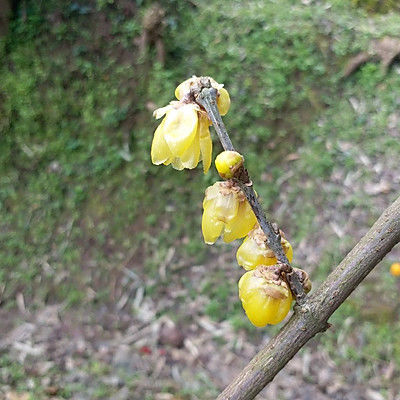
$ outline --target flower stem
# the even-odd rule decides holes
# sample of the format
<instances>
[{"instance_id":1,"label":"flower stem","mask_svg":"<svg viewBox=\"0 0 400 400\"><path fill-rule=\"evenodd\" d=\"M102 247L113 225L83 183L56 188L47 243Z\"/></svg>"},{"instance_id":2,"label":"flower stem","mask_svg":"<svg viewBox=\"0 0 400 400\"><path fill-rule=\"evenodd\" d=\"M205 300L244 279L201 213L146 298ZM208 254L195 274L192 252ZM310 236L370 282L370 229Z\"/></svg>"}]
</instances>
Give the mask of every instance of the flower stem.
<instances>
[{"instance_id":1,"label":"flower stem","mask_svg":"<svg viewBox=\"0 0 400 400\"><path fill-rule=\"evenodd\" d=\"M249 177L246 169L234 179L240 187L250 204L261 228L267 238L267 245L274 253L282 270L286 274L287 280L298 304L304 303L305 293L302 284L298 276L294 272L284 252L281 242L281 237L278 226L267 220L255 193L252 182ZM197 103L205 109L212 122L224 150L235 151L218 109L217 104L217 90L206 83L195 97Z\"/></svg>"},{"instance_id":2,"label":"flower stem","mask_svg":"<svg viewBox=\"0 0 400 400\"><path fill-rule=\"evenodd\" d=\"M220 114L217 105L217 89L210 87L204 87L200 92L196 99L197 102L204 107L214 126L224 150L230 151L234 151L234 148Z\"/></svg>"}]
</instances>

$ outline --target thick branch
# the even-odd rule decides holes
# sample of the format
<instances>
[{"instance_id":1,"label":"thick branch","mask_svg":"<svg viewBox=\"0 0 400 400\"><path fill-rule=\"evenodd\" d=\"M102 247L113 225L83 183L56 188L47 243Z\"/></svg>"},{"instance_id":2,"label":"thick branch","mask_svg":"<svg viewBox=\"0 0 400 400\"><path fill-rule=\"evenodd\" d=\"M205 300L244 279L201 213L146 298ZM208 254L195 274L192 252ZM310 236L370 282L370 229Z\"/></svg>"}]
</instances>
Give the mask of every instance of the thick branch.
<instances>
[{"instance_id":1,"label":"thick branch","mask_svg":"<svg viewBox=\"0 0 400 400\"><path fill-rule=\"evenodd\" d=\"M272 223L267 220L254 191L252 182L248 175L247 171L235 180L239 185L244 193L252 208L260 226L267 238L268 247L273 251L279 263L282 267L286 274L287 279L291 289L296 298L296 302L301 305L304 300L305 292L299 278L294 272L282 248L281 237L278 227L274 227ZM228 134L217 107L217 90L211 87L210 82L205 79L203 84L204 86L199 93L195 96L197 103L203 106L211 120L222 145L225 150L235 151L235 150Z\"/></svg>"},{"instance_id":2,"label":"thick branch","mask_svg":"<svg viewBox=\"0 0 400 400\"><path fill-rule=\"evenodd\" d=\"M293 316L281 330L251 361L234 381L219 395L218 400L249 400L254 398L275 376L302 347L316 334L327 329L328 325L327 321L333 313L381 260L400 240L400 196L391 206L387 208L369 231L313 294L307 296L303 305L296 307Z\"/></svg>"}]
</instances>

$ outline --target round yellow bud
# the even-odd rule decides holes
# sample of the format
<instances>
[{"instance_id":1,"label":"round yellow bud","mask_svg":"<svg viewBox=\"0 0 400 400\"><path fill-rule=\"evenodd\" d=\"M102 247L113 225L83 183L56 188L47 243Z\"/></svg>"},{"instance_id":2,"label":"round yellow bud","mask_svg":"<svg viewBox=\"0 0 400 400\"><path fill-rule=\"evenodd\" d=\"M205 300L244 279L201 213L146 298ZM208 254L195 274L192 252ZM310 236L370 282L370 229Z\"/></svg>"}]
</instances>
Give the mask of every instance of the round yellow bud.
<instances>
[{"instance_id":1,"label":"round yellow bud","mask_svg":"<svg viewBox=\"0 0 400 400\"><path fill-rule=\"evenodd\" d=\"M292 303L293 297L288 285L279 275L275 266L261 266L256 269L245 273L238 282L239 292L239 296L246 314L253 325L258 327L262 327L268 324L277 324L285 318L289 311Z\"/></svg>"},{"instance_id":2,"label":"round yellow bud","mask_svg":"<svg viewBox=\"0 0 400 400\"><path fill-rule=\"evenodd\" d=\"M393 276L398 277L400 276L400 263L393 263L390 267L390 272Z\"/></svg>"},{"instance_id":3,"label":"round yellow bud","mask_svg":"<svg viewBox=\"0 0 400 400\"><path fill-rule=\"evenodd\" d=\"M224 151L218 155L215 160L215 165L218 172L220 176L224 179L230 179L234 177L236 172L243 166L244 159L242 155L235 151Z\"/></svg>"}]
</instances>

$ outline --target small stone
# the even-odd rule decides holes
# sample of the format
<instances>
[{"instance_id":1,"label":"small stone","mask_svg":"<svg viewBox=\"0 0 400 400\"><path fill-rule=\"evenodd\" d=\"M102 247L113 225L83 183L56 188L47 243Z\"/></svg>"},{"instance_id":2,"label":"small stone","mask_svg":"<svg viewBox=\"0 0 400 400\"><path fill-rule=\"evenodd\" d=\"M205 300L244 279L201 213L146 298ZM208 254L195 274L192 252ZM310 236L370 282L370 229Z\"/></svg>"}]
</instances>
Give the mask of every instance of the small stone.
<instances>
[{"instance_id":1,"label":"small stone","mask_svg":"<svg viewBox=\"0 0 400 400\"><path fill-rule=\"evenodd\" d=\"M159 335L159 343L163 345L170 345L170 346L179 348L183 346L184 338L184 336L181 330L175 325L170 325L164 324L161 328Z\"/></svg>"}]
</instances>

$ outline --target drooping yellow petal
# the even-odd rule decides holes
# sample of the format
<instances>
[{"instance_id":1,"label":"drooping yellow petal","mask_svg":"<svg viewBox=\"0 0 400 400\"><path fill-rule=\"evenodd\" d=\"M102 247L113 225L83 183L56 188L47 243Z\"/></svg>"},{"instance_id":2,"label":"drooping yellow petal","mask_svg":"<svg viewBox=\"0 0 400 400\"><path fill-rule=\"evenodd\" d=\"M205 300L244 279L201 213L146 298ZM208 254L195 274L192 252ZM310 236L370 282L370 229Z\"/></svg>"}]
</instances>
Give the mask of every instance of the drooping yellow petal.
<instances>
[{"instance_id":1,"label":"drooping yellow petal","mask_svg":"<svg viewBox=\"0 0 400 400\"><path fill-rule=\"evenodd\" d=\"M254 239L250 237L246 237L242 244L239 248L236 255L237 260L238 264L246 270L251 270L255 268L260 265L263 265L265 261L264 253L262 249L257 244Z\"/></svg>"},{"instance_id":2,"label":"drooping yellow petal","mask_svg":"<svg viewBox=\"0 0 400 400\"><path fill-rule=\"evenodd\" d=\"M204 208L206 204L213 200L218 196L220 195L220 187L222 182L216 182L216 183L206 189L205 194L205 196L203 202L203 208Z\"/></svg>"},{"instance_id":3,"label":"drooping yellow petal","mask_svg":"<svg viewBox=\"0 0 400 400\"><path fill-rule=\"evenodd\" d=\"M168 165L172 163L172 162L175 158L171 156L171 157L166 160L163 164L167 166Z\"/></svg>"},{"instance_id":4,"label":"drooping yellow petal","mask_svg":"<svg viewBox=\"0 0 400 400\"><path fill-rule=\"evenodd\" d=\"M173 156L177 157L181 157L183 154L189 147L192 143L196 134L198 122L198 117L196 107L191 104L186 104L176 109L172 109L168 111L165 118L164 131L164 138Z\"/></svg>"},{"instance_id":5,"label":"drooping yellow petal","mask_svg":"<svg viewBox=\"0 0 400 400\"><path fill-rule=\"evenodd\" d=\"M218 196L215 200L214 206L215 218L221 221L226 223L230 221L236 217L239 205L239 201L237 196L234 192Z\"/></svg>"},{"instance_id":6,"label":"drooping yellow petal","mask_svg":"<svg viewBox=\"0 0 400 400\"><path fill-rule=\"evenodd\" d=\"M242 201L244 202L240 202L237 214L237 216L226 224L223 237L224 241L228 243L232 241L246 236L249 232L254 226L256 224L257 220L251 207L247 201Z\"/></svg>"},{"instance_id":7,"label":"drooping yellow petal","mask_svg":"<svg viewBox=\"0 0 400 400\"><path fill-rule=\"evenodd\" d=\"M202 231L205 243L209 244L213 244L217 240L221 233L224 225L222 221L216 220L213 213L213 204L210 204L204 208L202 219Z\"/></svg>"},{"instance_id":8,"label":"drooping yellow petal","mask_svg":"<svg viewBox=\"0 0 400 400\"><path fill-rule=\"evenodd\" d=\"M157 119L158 119L164 116L169 110L173 109L173 106L170 104L166 106L161 108L156 109L153 113L153 116ZM172 103L174 103L173 101Z\"/></svg>"},{"instance_id":9,"label":"drooping yellow petal","mask_svg":"<svg viewBox=\"0 0 400 400\"><path fill-rule=\"evenodd\" d=\"M200 155L199 133L197 132L195 137L192 143L182 156L181 159L184 168L192 169L196 167L199 161Z\"/></svg>"},{"instance_id":10,"label":"drooping yellow petal","mask_svg":"<svg viewBox=\"0 0 400 400\"><path fill-rule=\"evenodd\" d=\"M171 153L167 144L164 138L164 134L165 132L164 128L165 122L165 118L157 128L154 134L151 149L151 159L153 164L158 165L163 163L171 157Z\"/></svg>"},{"instance_id":11,"label":"drooping yellow petal","mask_svg":"<svg viewBox=\"0 0 400 400\"><path fill-rule=\"evenodd\" d=\"M218 88L219 96L217 99L217 106L221 115L223 116L226 115L230 107L231 102L229 94L227 90L223 88L220 88L219 90Z\"/></svg>"},{"instance_id":12,"label":"drooping yellow petal","mask_svg":"<svg viewBox=\"0 0 400 400\"><path fill-rule=\"evenodd\" d=\"M171 160L171 165L172 165L174 169L179 170L183 170L185 168L180 158L176 157Z\"/></svg>"},{"instance_id":13,"label":"drooping yellow petal","mask_svg":"<svg viewBox=\"0 0 400 400\"><path fill-rule=\"evenodd\" d=\"M200 114L198 127L199 133L200 142L201 158L203 162L203 169L204 173L207 173L211 165L212 159L212 142L209 127L209 122L207 118L201 115Z\"/></svg>"}]
</instances>

